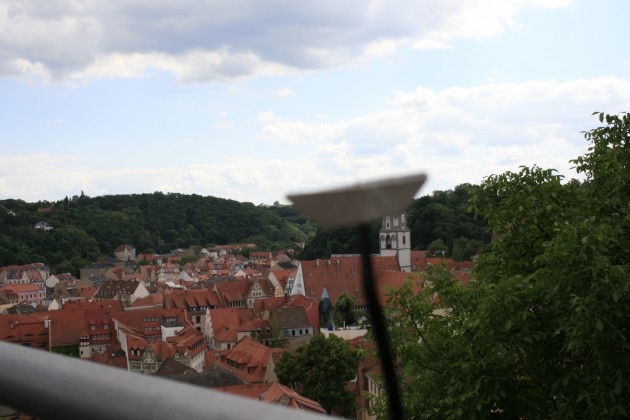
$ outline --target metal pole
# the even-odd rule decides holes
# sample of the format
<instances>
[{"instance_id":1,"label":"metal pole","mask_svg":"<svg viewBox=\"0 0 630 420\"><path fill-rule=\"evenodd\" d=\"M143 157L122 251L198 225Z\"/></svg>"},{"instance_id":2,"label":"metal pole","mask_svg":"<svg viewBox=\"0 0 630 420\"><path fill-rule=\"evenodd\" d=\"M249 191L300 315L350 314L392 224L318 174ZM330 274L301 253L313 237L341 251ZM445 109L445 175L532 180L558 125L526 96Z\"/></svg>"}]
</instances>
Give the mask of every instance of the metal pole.
<instances>
[{"instance_id":1,"label":"metal pole","mask_svg":"<svg viewBox=\"0 0 630 420\"><path fill-rule=\"evenodd\" d=\"M387 326L382 312L379 305L370 256L370 226L367 224L360 224L358 228L360 242L362 249L362 261L364 281L364 288L368 304L368 308L374 333L377 341L389 405L389 411L392 419L404 419L402 403L395 370L395 365L389 341Z\"/></svg>"}]
</instances>

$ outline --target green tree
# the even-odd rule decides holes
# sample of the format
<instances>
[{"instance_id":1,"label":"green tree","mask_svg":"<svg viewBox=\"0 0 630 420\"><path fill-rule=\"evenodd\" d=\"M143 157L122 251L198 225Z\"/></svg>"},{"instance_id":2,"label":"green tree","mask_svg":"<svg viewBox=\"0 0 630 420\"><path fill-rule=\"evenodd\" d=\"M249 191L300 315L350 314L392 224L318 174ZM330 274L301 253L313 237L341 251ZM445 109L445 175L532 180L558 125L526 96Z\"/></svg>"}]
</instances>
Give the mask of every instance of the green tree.
<instances>
[{"instance_id":1,"label":"green tree","mask_svg":"<svg viewBox=\"0 0 630 420\"><path fill-rule=\"evenodd\" d=\"M457 261L469 261L476 255L484 248L484 243L481 241L473 239L469 239L464 237L460 237L455 239L453 245L452 258Z\"/></svg>"},{"instance_id":2,"label":"green tree","mask_svg":"<svg viewBox=\"0 0 630 420\"><path fill-rule=\"evenodd\" d=\"M319 402L328 413L332 412L344 416L352 416L354 412L354 395L345 389L346 383L356 377L360 355L359 351L350 348L347 342L333 335L327 338L322 334L318 334L311 339L308 344L301 346L293 353L285 352L276 366L276 373L281 383L285 385L294 387L301 395Z\"/></svg>"},{"instance_id":3,"label":"green tree","mask_svg":"<svg viewBox=\"0 0 630 420\"><path fill-rule=\"evenodd\" d=\"M419 285L408 284L392 294L390 303L396 310L391 334L394 348L400 360L406 412L417 418L493 417L516 418L617 418L630 416L630 318L630 280L630 119L626 113L618 116L600 114L599 119L606 124L584 134L591 144L587 153L571 162L586 181L562 183L562 178L553 171L534 167L488 177L476 192L471 207L485 217L496 238L477 260L474 280L462 286L445 270L437 269L426 275L421 293L413 293Z\"/></svg>"},{"instance_id":4,"label":"green tree","mask_svg":"<svg viewBox=\"0 0 630 420\"><path fill-rule=\"evenodd\" d=\"M355 296L346 293L342 293L339 297L337 301L334 305L333 311L335 324L339 327L345 325L354 325L357 321L357 314L354 305L356 300Z\"/></svg>"},{"instance_id":5,"label":"green tree","mask_svg":"<svg viewBox=\"0 0 630 420\"><path fill-rule=\"evenodd\" d=\"M436 239L428 245L427 251L428 251L427 255L430 257L442 257L444 258L448 256L448 245L441 239Z\"/></svg>"}]
</instances>

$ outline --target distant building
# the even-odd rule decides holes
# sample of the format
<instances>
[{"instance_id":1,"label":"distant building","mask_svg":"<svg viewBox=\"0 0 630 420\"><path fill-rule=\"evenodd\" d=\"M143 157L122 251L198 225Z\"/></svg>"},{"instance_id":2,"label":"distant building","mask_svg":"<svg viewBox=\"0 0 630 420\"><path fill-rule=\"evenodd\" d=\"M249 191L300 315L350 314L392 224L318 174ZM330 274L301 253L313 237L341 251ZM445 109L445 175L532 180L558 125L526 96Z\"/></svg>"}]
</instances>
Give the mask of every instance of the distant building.
<instances>
[{"instance_id":1,"label":"distant building","mask_svg":"<svg viewBox=\"0 0 630 420\"><path fill-rule=\"evenodd\" d=\"M49 231L53 229L53 226L44 221L38 221L34 226L34 228L40 230Z\"/></svg>"},{"instance_id":2,"label":"distant building","mask_svg":"<svg viewBox=\"0 0 630 420\"><path fill-rule=\"evenodd\" d=\"M117 247L114 251L114 255L117 260L122 261L135 261L136 257L136 251L135 247L131 245L124 244Z\"/></svg>"},{"instance_id":3,"label":"distant building","mask_svg":"<svg viewBox=\"0 0 630 420\"><path fill-rule=\"evenodd\" d=\"M383 217L381 228L379 232L380 256L396 256L399 262L400 270L404 272L410 272L412 268L411 259L411 234L410 229L407 223L407 217L405 211L399 214L387 215Z\"/></svg>"}]
</instances>

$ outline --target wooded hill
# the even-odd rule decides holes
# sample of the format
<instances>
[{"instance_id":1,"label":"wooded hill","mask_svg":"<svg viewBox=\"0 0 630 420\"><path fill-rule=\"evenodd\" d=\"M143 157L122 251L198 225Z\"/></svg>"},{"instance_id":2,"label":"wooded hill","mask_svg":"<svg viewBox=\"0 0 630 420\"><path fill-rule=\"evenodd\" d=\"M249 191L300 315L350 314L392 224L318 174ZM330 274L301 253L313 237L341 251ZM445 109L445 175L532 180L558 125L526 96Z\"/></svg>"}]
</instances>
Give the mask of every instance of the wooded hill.
<instances>
[{"instance_id":1,"label":"wooded hill","mask_svg":"<svg viewBox=\"0 0 630 420\"><path fill-rule=\"evenodd\" d=\"M0 266L38 262L43 262L58 272L68 271L76 273L80 267L97 260L99 256L112 255L115 248L122 244L133 244L139 253L164 253L177 248L187 248L192 245L209 246L216 244L243 243L254 243L263 249L279 249L296 246L295 242L305 241L314 230L311 222L289 206L275 205L271 206L259 205L206 196L156 192L152 194L113 195L90 198L85 195L52 203L47 202L29 203L19 200L0 200ZM35 224L42 220L54 228L50 230L34 229Z\"/></svg>"},{"instance_id":2,"label":"wooded hill","mask_svg":"<svg viewBox=\"0 0 630 420\"><path fill-rule=\"evenodd\" d=\"M333 253L359 253L359 248L355 228L345 228L332 231L316 230L312 222L288 205L259 205L206 196L156 192L152 194L112 195L92 198L84 195L55 202L30 203L11 199L0 201L0 266L41 262L50 266L53 271L78 273L79 268L95 261L101 256L111 256L115 248L122 244L133 244L139 253L165 253L177 248L186 248L195 245L205 248L214 244L255 243L262 250L296 248L296 242L307 242L306 247L299 257L304 259L327 258ZM469 258L481 249L489 240L486 222L477 219L467 211L473 185L463 184L447 191L437 191L416 200L409 211L409 224L411 231L411 244L413 249L429 249L460 260ZM378 252L377 240L380 220L372 225L373 251ZM34 229L35 224L41 221L48 223L53 230Z\"/></svg>"}]
</instances>

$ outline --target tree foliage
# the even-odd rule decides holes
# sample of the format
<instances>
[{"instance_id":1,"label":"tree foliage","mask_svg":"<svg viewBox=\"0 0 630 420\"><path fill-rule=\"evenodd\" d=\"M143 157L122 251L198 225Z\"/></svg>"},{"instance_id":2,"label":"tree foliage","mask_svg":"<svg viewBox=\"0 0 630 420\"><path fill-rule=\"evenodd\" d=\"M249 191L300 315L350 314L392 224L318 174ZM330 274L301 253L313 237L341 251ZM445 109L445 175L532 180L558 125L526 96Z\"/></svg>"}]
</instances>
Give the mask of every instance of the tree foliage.
<instances>
[{"instance_id":1,"label":"tree foliage","mask_svg":"<svg viewBox=\"0 0 630 420\"><path fill-rule=\"evenodd\" d=\"M334 320L337 327L345 325L354 325L358 320L357 312L354 305L357 297L347 293L342 293L339 297L337 301L334 305Z\"/></svg>"},{"instance_id":2,"label":"tree foliage","mask_svg":"<svg viewBox=\"0 0 630 420\"><path fill-rule=\"evenodd\" d=\"M0 266L42 261L53 268L76 271L83 261L95 261L100 255L111 255L116 247L125 243L134 245L139 252L166 252L178 248L186 248L192 245L205 246L209 244L246 243L255 243L262 249L278 249L294 246L297 241L303 242L314 230L311 223L289 206L260 206L212 197L157 192L152 194L116 195L90 198L84 194L71 200L66 198L54 203L45 202L29 203L19 200L0 200ZM49 231L35 230L33 225L39 221L45 221L55 228ZM38 212L39 208L51 209L46 212Z\"/></svg>"},{"instance_id":3,"label":"tree foliage","mask_svg":"<svg viewBox=\"0 0 630 420\"><path fill-rule=\"evenodd\" d=\"M358 351L350 348L347 342L333 335L327 338L321 333L311 338L308 344L301 346L293 353L287 352L283 354L276 367L276 373L281 383L296 388L301 395L319 402L328 413L334 412L343 416L350 416L354 414L354 395L345 389L346 383L356 377L360 355Z\"/></svg>"},{"instance_id":4,"label":"tree foliage","mask_svg":"<svg viewBox=\"0 0 630 420\"><path fill-rule=\"evenodd\" d=\"M487 229L487 224L482 217L476 217L468 211L472 194L478 186L467 184L457 185L453 190L435 191L431 194L415 199L409 210L409 226L411 233L411 249L427 249L432 242L440 239L445 245L445 258L450 256L459 260L468 260L479 252L490 239ZM356 227L347 227L333 230L318 229L315 235L307 242L303 255L303 259L329 258L331 254L355 254L361 251ZM370 246L371 252L379 253L378 234L381 224L380 220L371 225L371 236L373 240Z\"/></svg>"},{"instance_id":5,"label":"tree foliage","mask_svg":"<svg viewBox=\"0 0 630 420\"><path fill-rule=\"evenodd\" d=\"M477 262L474 281L462 286L444 269L434 269L426 278L421 292L415 295L411 283L392 294L391 304L396 310L392 333L394 348L401 361L402 383L407 411L417 418L493 417L510 418L616 418L630 416L630 281L630 119L626 113L618 116L599 114L600 120L606 124L584 134L591 144L586 154L572 161L586 181L562 183L555 171L534 167L487 177L473 198L473 207L485 217L496 238Z\"/></svg>"}]
</instances>

